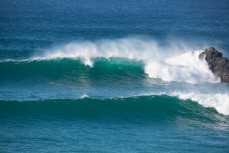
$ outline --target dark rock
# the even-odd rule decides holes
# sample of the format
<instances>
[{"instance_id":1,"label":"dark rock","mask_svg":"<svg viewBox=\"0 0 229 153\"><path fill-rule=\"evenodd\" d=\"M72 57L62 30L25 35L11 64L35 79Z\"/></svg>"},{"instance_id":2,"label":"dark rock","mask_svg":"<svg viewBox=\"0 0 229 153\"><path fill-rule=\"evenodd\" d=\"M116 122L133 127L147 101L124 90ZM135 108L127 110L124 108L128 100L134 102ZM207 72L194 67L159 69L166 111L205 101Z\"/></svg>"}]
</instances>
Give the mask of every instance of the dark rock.
<instances>
[{"instance_id":1,"label":"dark rock","mask_svg":"<svg viewBox=\"0 0 229 153\"><path fill-rule=\"evenodd\" d=\"M221 82L224 82L229 83L229 60L227 58L223 57L222 53L217 50L213 47L209 48L208 48L199 55L199 58L203 60L204 59L206 60L208 64L210 69L213 73L215 75L221 79Z\"/></svg>"}]
</instances>

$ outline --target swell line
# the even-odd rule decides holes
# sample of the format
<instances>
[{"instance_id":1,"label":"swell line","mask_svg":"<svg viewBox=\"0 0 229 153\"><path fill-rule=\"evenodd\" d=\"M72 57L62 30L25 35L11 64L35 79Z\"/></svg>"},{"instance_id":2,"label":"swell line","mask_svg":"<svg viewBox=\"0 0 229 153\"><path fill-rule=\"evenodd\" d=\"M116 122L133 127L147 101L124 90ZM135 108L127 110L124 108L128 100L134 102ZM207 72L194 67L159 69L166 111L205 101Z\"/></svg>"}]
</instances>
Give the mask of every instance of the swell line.
<instances>
[{"instance_id":1,"label":"swell line","mask_svg":"<svg viewBox=\"0 0 229 153\"><path fill-rule=\"evenodd\" d=\"M36 116L41 117L47 116L56 117L63 117L86 118L98 118L109 117L123 119L133 119L154 120L163 119L163 118L167 120L171 119L175 119L179 117L187 119L197 120L203 122L208 122L212 123L217 122L219 115L214 109L209 108L205 108L200 105L199 104L189 100L181 100L176 97L174 97L163 95L158 96L141 96L125 98L98 99L86 98L78 99L74 100L68 99L45 100L31 101L0 101L0 116L2 117L11 115L24 116L28 116L32 117Z\"/></svg>"}]
</instances>

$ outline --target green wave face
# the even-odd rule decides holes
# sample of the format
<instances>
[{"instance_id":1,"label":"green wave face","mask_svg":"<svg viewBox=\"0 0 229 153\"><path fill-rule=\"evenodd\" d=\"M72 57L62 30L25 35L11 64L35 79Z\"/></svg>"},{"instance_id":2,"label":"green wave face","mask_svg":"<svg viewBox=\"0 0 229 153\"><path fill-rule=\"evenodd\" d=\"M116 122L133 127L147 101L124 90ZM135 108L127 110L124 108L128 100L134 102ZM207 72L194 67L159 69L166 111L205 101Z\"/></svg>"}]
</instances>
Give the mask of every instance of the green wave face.
<instances>
[{"instance_id":1,"label":"green wave face","mask_svg":"<svg viewBox=\"0 0 229 153\"><path fill-rule=\"evenodd\" d=\"M73 100L62 99L56 100L26 101L0 101L0 115L1 119L15 116L19 117L47 119L51 119L55 118L62 119L73 119L77 120L80 119L99 120L103 119L111 121L118 121L116 120L127 122L164 122L162 123L171 122L189 122L191 123L200 122L204 124L210 124L214 125L215 123L222 122L220 119L224 118L225 119L223 115L218 114L215 110L210 108L206 108L194 102L181 100L175 97L166 96L165 94L160 96L145 96L126 98L102 99L97 99L85 98Z\"/></svg>"},{"instance_id":2,"label":"green wave face","mask_svg":"<svg viewBox=\"0 0 229 153\"><path fill-rule=\"evenodd\" d=\"M103 59L96 59L92 68L88 66L83 64L79 59L68 59L62 58L64 59L41 60L25 61L6 61L0 63L0 70L1 74L0 77L0 81L36 81L34 82L41 81L57 81L70 82L75 84L79 84L93 82L104 82L111 83L112 81L121 82L119 83L126 82L139 81L147 77L144 71L144 65L140 62L131 61L120 59L113 59L109 60Z\"/></svg>"}]
</instances>

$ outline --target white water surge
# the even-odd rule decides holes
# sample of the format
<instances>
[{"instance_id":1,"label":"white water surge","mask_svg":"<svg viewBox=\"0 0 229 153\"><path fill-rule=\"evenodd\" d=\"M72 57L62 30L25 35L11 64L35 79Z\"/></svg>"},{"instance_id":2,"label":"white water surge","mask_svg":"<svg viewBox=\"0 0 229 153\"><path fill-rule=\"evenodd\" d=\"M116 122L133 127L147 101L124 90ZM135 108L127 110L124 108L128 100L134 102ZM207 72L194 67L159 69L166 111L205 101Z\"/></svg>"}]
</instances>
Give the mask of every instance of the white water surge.
<instances>
[{"instance_id":1,"label":"white water surge","mask_svg":"<svg viewBox=\"0 0 229 153\"><path fill-rule=\"evenodd\" d=\"M80 58L85 65L93 66L93 60L97 58L104 58L108 59L113 58L119 58L131 60L142 61L145 65L145 73L147 73L150 78L157 78L169 82L173 81L180 82L184 82L194 84L205 82L216 83L220 81L219 78L216 78L209 69L207 64L205 60L200 60L199 55L201 51L194 51L182 43L172 43L168 45L161 45L156 41L145 39L129 38L124 39L108 40L101 40L93 42L89 42L89 41L69 43L65 45L59 46L48 50L41 55L35 55L33 59L42 59L65 58Z\"/></svg>"},{"instance_id":2,"label":"white water surge","mask_svg":"<svg viewBox=\"0 0 229 153\"><path fill-rule=\"evenodd\" d=\"M227 93L221 93L211 94L197 93L193 92L191 93L174 92L169 94L169 95L178 97L179 98L185 100L190 99L197 102L205 107L210 107L214 108L220 113L225 115L229 115L229 94Z\"/></svg>"},{"instance_id":3,"label":"white water surge","mask_svg":"<svg viewBox=\"0 0 229 153\"><path fill-rule=\"evenodd\" d=\"M147 63L145 67L145 72L152 78L158 78L169 82L173 81L190 83L195 84L199 83L204 82L216 83L220 81L220 79L214 76L214 75L209 68L207 62L204 60L200 60L199 58L199 54L204 50L198 50L200 51L195 51L189 52L176 56L168 58L165 58L165 60L160 62L154 61Z\"/></svg>"}]
</instances>

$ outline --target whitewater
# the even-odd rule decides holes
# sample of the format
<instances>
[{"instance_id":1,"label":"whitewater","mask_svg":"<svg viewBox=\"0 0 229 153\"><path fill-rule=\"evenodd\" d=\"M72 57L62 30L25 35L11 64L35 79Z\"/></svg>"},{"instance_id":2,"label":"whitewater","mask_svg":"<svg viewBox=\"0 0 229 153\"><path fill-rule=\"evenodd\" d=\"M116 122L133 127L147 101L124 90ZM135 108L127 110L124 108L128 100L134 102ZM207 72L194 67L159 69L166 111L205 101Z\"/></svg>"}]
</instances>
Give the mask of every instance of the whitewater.
<instances>
[{"instance_id":1,"label":"whitewater","mask_svg":"<svg viewBox=\"0 0 229 153\"><path fill-rule=\"evenodd\" d=\"M156 41L151 39L133 38L121 38L123 39L105 40L72 42L60 45L34 52L32 56L26 59L15 60L11 59L1 61L0 64L3 73L5 69L4 64L9 68L3 75L6 79L10 69L20 72L17 72L35 79L35 83L37 80L36 76L50 77L64 79L65 84L68 82L73 85L78 81L77 87L80 83L82 87L89 88L93 85L91 81L97 78L95 87L102 93L97 93L88 89L89 93L81 92L76 97L72 96L69 97L79 98L85 95L89 97L96 98L100 97L105 98L114 98L139 96L148 95L152 96L157 95L166 95L185 100L189 99L200 104L205 107L210 107L215 109L221 114L229 115L229 103L228 86L220 83L220 79L213 75L208 66L207 61L199 59L199 54L204 50L194 50L189 46L183 43L172 43L168 45L161 45ZM118 92L113 91L116 84L121 84L123 89ZM138 87L133 82L141 82L142 79L149 80ZM135 91L128 91L127 87L129 86L128 82L134 85ZM103 82L105 90L110 90L110 92L105 92L100 88L99 82ZM49 71L52 72L54 67L57 70L55 76L49 76ZM54 93L50 98L56 97ZM46 99L43 95L40 99ZM33 69L30 73L28 69ZM45 68L44 72L40 71ZM55 83L56 80L51 81ZM31 98L24 98L29 100ZM113 87L107 89L107 87ZM69 98L68 96L63 98ZM142 91L137 90L142 89Z\"/></svg>"},{"instance_id":2,"label":"whitewater","mask_svg":"<svg viewBox=\"0 0 229 153\"><path fill-rule=\"evenodd\" d=\"M85 41L87 42L75 42L69 43L55 47L45 51L42 55L35 55L30 59L35 60L46 60L60 58L78 58L86 65L93 67L93 60L100 58L103 58L109 60L113 58L141 61L145 64L145 72L152 78L158 78L169 82L174 81L190 83L194 84L196 83L205 82L216 83L220 81L219 78L215 77L209 69L207 64L205 60L199 60L199 54L204 50L199 50L195 51L190 48L186 45L180 42L170 44L165 46L161 46L157 41L147 39L131 38L122 38L124 39L108 40L100 40L93 42Z\"/></svg>"}]
</instances>

